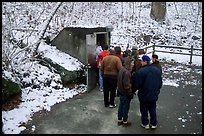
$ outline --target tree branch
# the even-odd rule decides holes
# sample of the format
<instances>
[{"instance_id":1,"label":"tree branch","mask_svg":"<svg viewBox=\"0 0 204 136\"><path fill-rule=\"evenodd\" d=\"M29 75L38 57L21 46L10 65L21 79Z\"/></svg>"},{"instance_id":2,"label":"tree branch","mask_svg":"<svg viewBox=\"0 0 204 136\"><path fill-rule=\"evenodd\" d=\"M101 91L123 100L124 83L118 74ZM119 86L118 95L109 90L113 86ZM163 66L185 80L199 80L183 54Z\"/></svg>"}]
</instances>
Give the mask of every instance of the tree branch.
<instances>
[{"instance_id":1,"label":"tree branch","mask_svg":"<svg viewBox=\"0 0 204 136\"><path fill-rule=\"evenodd\" d=\"M59 2L56 7L54 11L52 12L48 18L44 23L43 29L40 31L39 38L38 38L36 43L34 45L35 49L33 53L34 57L37 53L37 51L40 44L43 38L47 28L48 28L49 24L51 21L53 17L57 11L60 6L61 6L63 2Z\"/></svg>"}]
</instances>

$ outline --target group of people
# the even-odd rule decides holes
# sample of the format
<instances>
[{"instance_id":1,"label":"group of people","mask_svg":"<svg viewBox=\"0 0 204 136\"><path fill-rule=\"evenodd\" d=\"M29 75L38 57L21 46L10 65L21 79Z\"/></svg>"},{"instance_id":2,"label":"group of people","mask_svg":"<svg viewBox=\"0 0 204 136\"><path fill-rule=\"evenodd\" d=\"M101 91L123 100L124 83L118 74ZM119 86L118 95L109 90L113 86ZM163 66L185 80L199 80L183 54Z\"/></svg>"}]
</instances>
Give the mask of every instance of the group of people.
<instances>
[{"instance_id":1,"label":"group of people","mask_svg":"<svg viewBox=\"0 0 204 136\"><path fill-rule=\"evenodd\" d=\"M137 47L132 47L132 51L128 50L124 51L122 55L120 46L110 48L106 45L96 47L98 51L101 47L101 50L97 52L96 57L98 71L99 87L100 91L102 91L104 95L104 103L105 107L113 108L116 107L115 101L115 97L118 96L120 101L118 108L118 126L122 125L122 126L126 127L131 125L131 122L128 121L128 116L130 105L131 99L132 101L134 95L137 94L139 99L140 104L141 120L141 126L147 129L151 128L153 129L157 127L157 123L156 104L160 90L162 86L162 69L158 59L158 55L154 54L152 56L152 64L150 57L145 54L144 50L137 50ZM149 121L148 114L151 116Z\"/></svg>"}]
</instances>

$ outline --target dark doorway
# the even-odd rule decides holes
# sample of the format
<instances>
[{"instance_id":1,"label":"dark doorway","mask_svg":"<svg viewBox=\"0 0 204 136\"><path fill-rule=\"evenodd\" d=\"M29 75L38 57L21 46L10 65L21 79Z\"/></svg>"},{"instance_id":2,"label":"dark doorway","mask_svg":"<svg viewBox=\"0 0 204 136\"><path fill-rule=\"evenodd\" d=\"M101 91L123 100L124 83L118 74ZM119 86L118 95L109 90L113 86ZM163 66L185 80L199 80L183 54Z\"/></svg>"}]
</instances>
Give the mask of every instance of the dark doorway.
<instances>
[{"instance_id":1,"label":"dark doorway","mask_svg":"<svg viewBox=\"0 0 204 136\"><path fill-rule=\"evenodd\" d=\"M103 45L107 44L105 38L105 34L103 33L104 34L99 34L95 35L97 36L97 44L98 42L102 45Z\"/></svg>"}]
</instances>

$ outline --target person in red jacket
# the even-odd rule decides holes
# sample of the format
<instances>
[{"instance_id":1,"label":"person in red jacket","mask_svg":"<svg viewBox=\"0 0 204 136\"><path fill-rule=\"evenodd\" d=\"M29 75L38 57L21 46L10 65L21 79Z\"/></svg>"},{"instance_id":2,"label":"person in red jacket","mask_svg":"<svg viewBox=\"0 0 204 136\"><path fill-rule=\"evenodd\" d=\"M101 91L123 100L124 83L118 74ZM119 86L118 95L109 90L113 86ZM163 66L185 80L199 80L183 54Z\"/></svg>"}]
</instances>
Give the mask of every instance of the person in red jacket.
<instances>
[{"instance_id":1,"label":"person in red jacket","mask_svg":"<svg viewBox=\"0 0 204 136\"><path fill-rule=\"evenodd\" d=\"M102 93L103 89L103 79L101 73L101 62L105 56L109 55L108 46L109 45L103 45L102 47L103 51L102 52L98 54L97 60L97 64L99 79L98 77L99 81L99 88Z\"/></svg>"}]
</instances>

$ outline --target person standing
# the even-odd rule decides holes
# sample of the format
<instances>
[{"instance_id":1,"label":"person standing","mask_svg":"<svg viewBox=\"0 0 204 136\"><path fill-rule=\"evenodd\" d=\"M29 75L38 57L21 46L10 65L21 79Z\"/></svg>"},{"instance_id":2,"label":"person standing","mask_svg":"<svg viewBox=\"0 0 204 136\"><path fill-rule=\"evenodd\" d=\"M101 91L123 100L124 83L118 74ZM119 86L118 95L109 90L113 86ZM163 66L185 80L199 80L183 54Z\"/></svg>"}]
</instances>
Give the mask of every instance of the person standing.
<instances>
[{"instance_id":1,"label":"person standing","mask_svg":"<svg viewBox=\"0 0 204 136\"><path fill-rule=\"evenodd\" d=\"M96 71L97 75L96 80L97 78L97 82L99 85L99 71L98 73L99 70L97 62L98 58L98 54L102 52L103 51L102 46L99 41L98 43L97 41L97 45L95 46L97 46L95 51L96 59Z\"/></svg>"},{"instance_id":2,"label":"person standing","mask_svg":"<svg viewBox=\"0 0 204 136\"><path fill-rule=\"evenodd\" d=\"M99 88L102 93L103 91L103 80L101 72L101 62L105 56L109 55L108 46L109 45L105 45L101 48L103 48L103 51L102 52L98 54L97 61L98 75L99 82L98 80L99 84Z\"/></svg>"},{"instance_id":3,"label":"person standing","mask_svg":"<svg viewBox=\"0 0 204 136\"><path fill-rule=\"evenodd\" d=\"M158 59L158 55L154 54L152 56L152 65L155 66L160 69L160 70L162 74L162 68Z\"/></svg>"},{"instance_id":4,"label":"person standing","mask_svg":"<svg viewBox=\"0 0 204 136\"><path fill-rule=\"evenodd\" d=\"M135 62L135 64L131 72L131 74L135 74L137 70L138 64L138 50L137 46L133 46L132 49L131 53L131 57L134 58Z\"/></svg>"},{"instance_id":5,"label":"person standing","mask_svg":"<svg viewBox=\"0 0 204 136\"><path fill-rule=\"evenodd\" d=\"M162 78L161 73L159 69L152 65L150 65L150 59L147 55L143 55L141 59L141 61L142 67L141 67L133 78L133 87L139 90L137 94L139 99L140 104L141 120L141 126L145 128L146 129L153 128L153 129L157 127L157 123L156 104L160 91L161 86L162 88ZM150 115L150 120L149 122L148 116L148 112Z\"/></svg>"},{"instance_id":6,"label":"person standing","mask_svg":"<svg viewBox=\"0 0 204 136\"><path fill-rule=\"evenodd\" d=\"M98 58L98 54L103 51L102 47L100 43L100 42L97 43L96 52L95 50L96 54L96 62Z\"/></svg>"},{"instance_id":7,"label":"person standing","mask_svg":"<svg viewBox=\"0 0 204 136\"><path fill-rule=\"evenodd\" d=\"M121 59L122 59L122 53L121 55L122 50L121 52L121 47L120 46L116 46L115 48L114 46L115 54L115 55Z\"/></svg>"},{"instance_id":8,"label":"person standing","mask_svg":"<svg viewBox=\"0 0 204 136\"><path fill-rule=\"evenodd\" d=\"M135 59L136 62L138 58L138 50L137 46L133 46L132 48L131 57Z\"/></svg>"},{"instance_id":9,"label":"person standing","mask_svg":"<svg viewBox=\"0 0 204 136\"><path fill-rule=\"evenodd\" d=\"M130 57L131 54L131 50L128 50L128 49L124 51L121 59L122 61L123 66L127 57Z\"/></svg>"},{"instance_id":10,"label":"person standing","mask_svg":"<svg viewBox=\"0 0 204 136\"><path fill-rule=\"evenodd\" d=\"M137 57L133 57L137 59L135 59L135 64L132 71L132 74L136 73L141 67L142 66L141 62L141 58L145 53L144 49L140 49L136 51L139 51L137 53Z\"/></svg>"},{"instance_id":11,"label":"person standing","mask_svg":"<svg viewBox=\"0 0 204 136\"><path fill-rule=\"evenodd\" d=\"M115 101L116 93L117 83L117 79L118 73L122 67L122 63L119 57L115 56L115 53L114 48L111 48L109 51L109 55L108 55L105 57L103 59L101 63L101 71L103 79L103 83L104 99L104 103L105 107L113 108L116 107Z\"/></svg>"},{"instance_id":12,"label":"person standing","mask_svg":"<svg viewBox=\"0 0 204 136\"><path fill-rule=\"evenodd\" d=\"M121 52L121 47L119 46L115 46L117 47L114 47L115 52L115 56L119 57L121 61L121 62L123 66L122 57L123 57L121 53L122 51ZM119 97L118 90L116 88L116 96Z\"/></svg>"},{"instance_id":13,"label":"person standing","mask_svg":"<svg viewBox=\"0 0 204 136\"><path fill-rule=\"evenodd\" d=\"M127 122L129 109L131 100L133 97L132 84L131 75L131 71L134 65L134 59L130 59L130 57L127 57L124 63L124 67L119 71L117 83L118 92L120 99L120 103L118 109L118 126L123 125L125 127L130 126L131 124L131 122Z\"/></svg>"}]
</instances>

